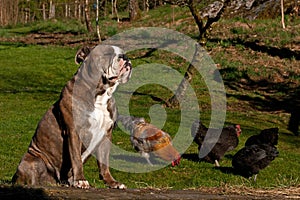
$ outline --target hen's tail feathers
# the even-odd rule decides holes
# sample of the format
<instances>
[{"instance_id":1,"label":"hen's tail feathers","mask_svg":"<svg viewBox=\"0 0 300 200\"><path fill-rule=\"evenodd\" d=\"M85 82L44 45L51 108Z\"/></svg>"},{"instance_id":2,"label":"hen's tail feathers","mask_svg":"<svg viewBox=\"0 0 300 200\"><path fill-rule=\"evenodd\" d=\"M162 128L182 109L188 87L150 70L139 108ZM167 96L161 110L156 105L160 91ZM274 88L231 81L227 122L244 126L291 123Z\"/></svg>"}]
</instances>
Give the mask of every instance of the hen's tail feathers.
<instances>
[{"instance_id":1,"label":"hen's tail feathers","mask_svg":"<svg viewBox=\"0 0 300 200\"><path fill-rule=\"evenodd\" d=\"M279 129L277 127L275 128L271 128L262 130L260 134L264 137L264 139L268 141L269 144L274 145L274 146L278 144Z\"/></svg>"},{"instance_id":2,"label":"hen's tail feathers","mask_svg":"<svg viewBox=\"0 0 300 200\"><path fill-rule=\"evenodd\" d=\"M201 135L205 135L207 130L207 127L203 125L201 121L198 119L196 119L193 123L191 129L191 134L194 139L198 133L199 136L199 134Z\"/></svg>"}]
</instances>

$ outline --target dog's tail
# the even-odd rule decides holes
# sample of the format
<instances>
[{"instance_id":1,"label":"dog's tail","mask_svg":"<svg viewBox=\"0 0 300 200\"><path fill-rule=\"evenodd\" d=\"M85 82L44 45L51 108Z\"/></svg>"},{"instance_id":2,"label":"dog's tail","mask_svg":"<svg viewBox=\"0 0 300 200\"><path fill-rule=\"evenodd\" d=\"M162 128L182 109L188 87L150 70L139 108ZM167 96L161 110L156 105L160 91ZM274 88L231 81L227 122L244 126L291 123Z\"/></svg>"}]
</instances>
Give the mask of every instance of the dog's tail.
<instances>
[{"instance_id":1,"label":"dog's tail","mask_svg":"<svg viewBox=\"0 0 300 200\"><path fill-rule=\"evenodd\" d=\"M144 118L129 116L119 115L117 119L118 124L119 122L123 125L126 130L130 131L131 134L133 132L133 130L137 124L142 123L146 123Z\"/></svg>"}]
</instances>

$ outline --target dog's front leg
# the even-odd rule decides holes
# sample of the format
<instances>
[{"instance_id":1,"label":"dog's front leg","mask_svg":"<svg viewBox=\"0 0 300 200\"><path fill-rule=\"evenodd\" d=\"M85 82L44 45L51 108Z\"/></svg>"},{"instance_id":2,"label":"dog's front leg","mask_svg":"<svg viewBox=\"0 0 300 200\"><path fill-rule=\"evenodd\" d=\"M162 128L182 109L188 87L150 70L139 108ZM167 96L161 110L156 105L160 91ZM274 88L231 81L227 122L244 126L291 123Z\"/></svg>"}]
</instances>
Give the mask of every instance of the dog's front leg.
<instances>
[{"instance_id":1,"label":"dog's front leg","mask_svg":"<svg viewBox=\"0 0 300 200\"><path fill-rule=\"evenodd\" d=\"M99 176L101 180L102 178L104 182L108 187L112 188L121 189L126 189L126 186L123 184L115 180L112 176L109 169L109 157L111 146L111 131L112 133L111 129L106 136L100 144L95 153L96 153L97 163L99 171Z\"/></svg>"},{"instance_id":2,"label":"dog's front leg","mask_svg":"<svg viewBox=\"0 0 300 200\"><path fill-rule=\"evenodd\" d=\"M70 155L70 157L73 175L71 178L73 180L69 180L71 186L73 186L79 188L83 188L85 189L90 187L88 182L85 178L83 172L83 164L81 158L81 146L82 144L78 135L75 131L71 132L71 130L68 139L68 144Z\"/></svg>"}]
</instances>

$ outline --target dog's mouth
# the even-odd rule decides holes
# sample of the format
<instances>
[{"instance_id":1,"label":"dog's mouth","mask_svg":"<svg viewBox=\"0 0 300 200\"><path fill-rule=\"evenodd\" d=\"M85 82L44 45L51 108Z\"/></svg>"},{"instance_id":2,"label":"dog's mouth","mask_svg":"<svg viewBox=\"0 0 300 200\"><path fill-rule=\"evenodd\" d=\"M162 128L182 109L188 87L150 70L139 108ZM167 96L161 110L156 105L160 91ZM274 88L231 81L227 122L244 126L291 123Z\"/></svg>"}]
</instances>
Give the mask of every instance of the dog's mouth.
<instances>
[{"instance_id":1,"label":"dog's mouth","mask_svg":"<svg viewBox=\"0 0 300 200\"><path fill-rule=\"evenodd\" d=\"M114 76L107 79L111 82L115 82L118 78L118 76Z\"/></svg>"}]
</instances>

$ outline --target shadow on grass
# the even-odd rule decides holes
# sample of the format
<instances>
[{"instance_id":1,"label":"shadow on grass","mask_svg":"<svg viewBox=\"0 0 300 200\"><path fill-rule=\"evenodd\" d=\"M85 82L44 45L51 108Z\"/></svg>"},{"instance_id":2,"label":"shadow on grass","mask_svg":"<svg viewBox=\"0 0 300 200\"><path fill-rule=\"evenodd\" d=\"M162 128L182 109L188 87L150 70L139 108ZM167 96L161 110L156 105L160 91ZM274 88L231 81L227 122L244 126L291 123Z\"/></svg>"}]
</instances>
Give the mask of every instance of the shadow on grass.
<instances>
[{"instance_id":1,"label":"shadow on grass","mask_svg":"<svg viewBox=\"0 0 300 200\"><path fill-rule=\"evenodd\" d=\"M135 91L134 94L135 95L144 96L148 96L154 101L156 101L162 104L166 104L166 101L161 98L151 94L148 94Z\"/></svg>"},{"instance_id":2,"label":"shadow on grass","mask_svg":"<svg viewBox=\"0 0 300 200\"><path fill-rule=\"evenodd\" d=\"M250 177L246 175L236 171L234 168L230 167L225 167L219 166L221 167L214 167L215 170L218 170L225 174L230 174L238 176L241 176L245 178L249 178Z\"/></svg>"},{"instance_id":3,"label":"shadow on grass","mask_svg":"<svg viewBox=\"0 0 300 200\"><path fill-rule=\"evenodd\" d=\"M140 164L147 165L149 165L150 166L148 162L147 163L146 159L141 156L137 156L123 155L113 155L111 156L113 159L125 161L127 162ZM152 164L155 165L161 165L165 163L159 161L154 155L151 155L149 159Z\"/></svg>"},{"instance_id":4,"label":"shadow on grass","mask_svg":"<svg viewBox=\"0 0 300 200\"><path fill-rule=\"evenodd\" d=\"M241 91L246 90L259 92L259 97L255 96L251 96L244 93L240 94L227 94L227 97L233 97L242 101L249 102L252 108L262 111L273 112L282 111L290 113L290 119L288 124L286 124L287 129L297 136L299 135L300 115L300 85L291 84L288 78L291 77L300 77L297 73L290 71L286 81L282 82L274 81L269 79L263 78L256 80L252 79L248 74L247 70L238 70L234 67L229 67L224 69L219 70L221 74L225 85L229 88L236 91ZM227 40L227 42L233 45L241 45L254 51L262 52L274 57L278 57L282 59L291 59L300 60L300 51L294 51L287 48L279 48L260 44L256 41L247 41L237 38ZM221 39L216 38L211 40L213 42L220 42ZM283 73L279 69L273 68L279 74Z\"/></svg>"},{"instance_id":5,"label":"shadow on grass","mask_svg":"<svg viewBox=\"0 0 300 200\"><path fill-rule=\"evenodd\" d=\"M224 69L219 70L222 76L225 85L232 90L239 91L247 90L253 92L254 90L261 94L258 96L251 96L243 92L242 94L227 94L227 97L232 97L249 103L251 107L261 111L274 112L283 111L291 114L290 119L288 124L286 124L287 129L297 136L299 135L300 115L300 86L292 86L289 81L281 82L275 82L269 79L264 78L257 80L252 79L248 74L247 70L240 71L233 67L229 67ZM227 40L227 42L233 45L241 45L254 51L262 52L274 57L278 57L282 59L291 59L300 60L300 51L294 51L287 48L279 48L260 44L256 41L248 41L238 38L237 38ZM154 95L135 92L135 95L146 95L151 97L155 101L166 103L163 99L159 98ZM141 57L149 57L157 49L149 49L149 51ZM297 73L291 71L289 74L290 77L299 77ZM221 39L215 38L217 39L211 39L212 42L220 42ZM283 73L278 69L274 69L279 74ZM218 81L220 80L214 79Z\"/></svg>"},{"instance_id":6,"label":"shadow on grass","mask_svg":"<svg viewBox=\"0 0 300 200\"><path fill-rule=\"evenodd\" d=\"M277 82L264 78L257 80L251 78L246 70L240 71L233 67L229 67L224 69L219 70L223 78L224 84L229 88L238 91L246 90L251 91L255 90L259 92L261 96L251 96L247 94L227 94L228 97L233 97L242 101L249 102L252 108L262 111L272 112L283 111L291 114L290 119L288 124L286 124L287 129L291 131L295 136L299 135L300 115L300 87L295 87L290 84L289 81L281 82ZM300 60L300 51L294 51L287 48L279 48L261 44L256 41L247 41L240 38L227 39L227 43L234 45L241 45L254 51L262 52L274 57L278 57L282 59L291 59ZM135 95L149 95L153 100L165 103L165 101L153 95L138 93L136 91ZM142 57L149 57L157 49L151 49ZM298 77L297 73L291 71L288 76L294 77ZM220 42L221 39L215 38L217 39L211 39L212 42ZM282 72L278 69L274 69L279 75Z\"/></svg>"},{"instance_id":7,"label":"shadow on grass","mask_svg":"<svg viewBox=\"0 0 300 200\"><path fill-rule=\"evenodd\" d=\"M219 166L221 167L214 167L214 169L221 171L223 173L228 174L232 174L236 175L236 174L235 170L231 167L225 167Z\"/></svg>"},{"instance_id":8,"label":"shadow on grass","mask_svg":"<svg viewBox=\"0 0 300 200\"><path fill-rule=\"evenodd\" d=\"M192 154L184 154L181 156L184 160L185 159L196 162L200 162L200 160L198 156L198 154L194 153L190 153Z\"/></svg>"},{"instance_id":9,"label":"shadow on grass","mask_svg":"<svg viewBox=\"0 0 300 200\"><path fill-rule=\"evenodd\" d=\"M249 48L253 50L253 51L257 51L261 52L266 53L271 56L275 57L277 56L282 59L286 58L300 60L300 51L294 50L296 51L291 50L288 48L283 47L281 48L264 45L259 44L259 41L246 41L240 38L236 38L224 40L218 38L214 38L209 40L212 41L210 42L217 43L223 41L223 42L228 43L234 45L241 45L247 48Z\"/></svg>"},{"instance_id":10,"label":"shadow on grass","mask_svg":"<svg viewBox=\"0 0 300 200\"><path fill-rule=\"evenodd\" d=\"M221 167L213 167L213 169L218 170L225 174L228 174L237 175L241 176L245 178L249 178L249 177L245 175L238 172L231 167L225 167L219 166ZM204 162L199 159L198 154L193 153L191 154L184 154L183 153L182 158L195 162ZM228 159L232 159L233 155L226 155L224 156L228 158Z\"/></svg>"},{"instance_id":11,"label":"shadow on grass","mask_svg":"<svg viewBox=\"0 0 300 200\"><path fill-rule=\"evenodd\" d=\"M288 124L286 125L287 129L297 136L299 135L300 115L300 87L296 88L289 88L285 85L281 86L276 85L280 88L277 89L271 88L273 83L269 82L263 87L268 87L267 84L271 87L267 89L263 89L262 87L256 88L250 86L247 90L258 90L263 91L260 93L260 97L256 97L250 96L246 94L227 94L228 97L233 97L242 101L249 102L252 107L260 111L275 112L281 111L285 112L290 113L290 118ZM280 93L285 95L277 95L274 93ZM238 90L246 89L244 88L236 89ZM232 84L228 82L224 84ZM237 88L239 86L236 84Z\"/></svg>"},{"instance_id":12,"label":"shadow on grass","mask_svg":"<svg viewBox=\"0 0 300 200\"><path fill-rule=\"evenodd\" d=\"M43 189L39 188L29 188L18 186L0 186L0 199L3 200L10 200L14 199L23 200L46 200L53 199L48 196Z\"/></svg>"}]
</instances>

